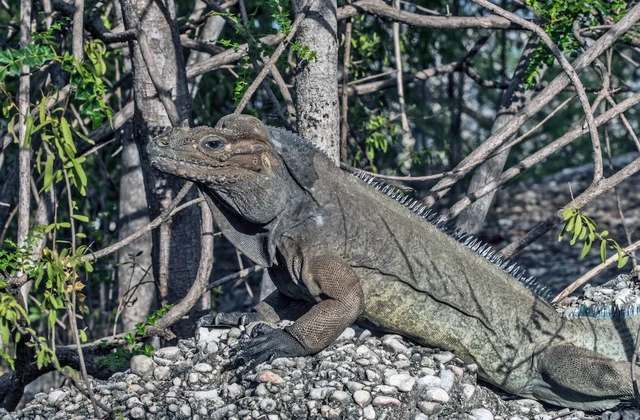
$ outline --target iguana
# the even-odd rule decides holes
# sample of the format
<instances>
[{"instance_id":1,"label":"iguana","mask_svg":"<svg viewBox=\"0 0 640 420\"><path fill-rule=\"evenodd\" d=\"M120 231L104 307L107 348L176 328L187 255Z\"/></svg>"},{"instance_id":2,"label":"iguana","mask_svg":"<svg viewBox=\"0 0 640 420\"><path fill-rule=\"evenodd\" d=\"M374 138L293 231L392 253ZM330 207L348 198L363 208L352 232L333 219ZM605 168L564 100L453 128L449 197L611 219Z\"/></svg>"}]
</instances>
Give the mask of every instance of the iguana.
<instances>
[{"instance_id":1,"label":"iguana","mask_svg":"<svg viewBox=\"0 0 640 420\"><path fill-rule=\"evenodd\" d=\"M330 345L348 325L358 322L407 337L420 344L450 350L467 363L477 363L480 378L508 392L558 405L586 410L608 409L633 396L629 362L634 350L634 336L640 325L634 307L618 310L596 307L570 320L560 315L548 302L549 292L474 238L465 236L437 222L417 201L411 201L396 189L378 184L366 175L354 176L337 168L325 155L302 137L278 128L265 126L259 119L245 115L226 115L213 127L175 128L149 142L147 150L152 167L198 183L223 234L252 261L267 268L278 290L248 313L216 314L215 324L233 324L264 320L274 322L282 318L296 321L284 330L258 323L250 340L240 344L235 360L258 363L281 357L312 355Z\"/></svg>"}]
</instances>

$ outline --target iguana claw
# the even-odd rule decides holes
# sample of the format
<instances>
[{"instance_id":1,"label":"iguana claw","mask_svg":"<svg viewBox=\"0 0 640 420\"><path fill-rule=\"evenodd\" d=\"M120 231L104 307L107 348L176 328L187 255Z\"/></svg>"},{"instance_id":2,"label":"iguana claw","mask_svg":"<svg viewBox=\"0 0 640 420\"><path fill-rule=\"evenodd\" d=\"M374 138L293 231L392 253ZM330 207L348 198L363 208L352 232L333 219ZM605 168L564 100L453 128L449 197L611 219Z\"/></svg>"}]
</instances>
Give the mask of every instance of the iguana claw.
<instances>
[{"instance_id":1,"label":"iguana claw","mask_svg":"<svg viewBox=\"0 0 640 420\"><path fill-rule=\"evenodd\" d=\"M251 332L251 338L242 341L238 344L237 351L232 361L234 366L247 365L253 367L264 362L268 362L281 357L296 357L310 354L293 336L283 329L276 328L264 323L260 323L255 325Z\"/></svg>"}]
</instances>

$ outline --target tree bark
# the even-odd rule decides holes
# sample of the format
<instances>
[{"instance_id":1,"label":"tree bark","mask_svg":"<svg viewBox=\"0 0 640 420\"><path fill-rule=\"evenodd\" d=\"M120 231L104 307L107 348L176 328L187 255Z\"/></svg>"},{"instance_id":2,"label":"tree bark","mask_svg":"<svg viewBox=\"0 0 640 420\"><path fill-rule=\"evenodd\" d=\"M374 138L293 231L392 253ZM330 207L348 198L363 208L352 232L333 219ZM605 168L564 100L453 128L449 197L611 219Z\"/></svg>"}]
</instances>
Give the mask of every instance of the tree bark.
<instances>
[{"instance_id":1,"label":"tree bark","mask_svg":"<svg viewBox=\"0 0 640 420\"><path fill-rule=\"evenodd\" d=\"M152 234L148 233L118 251L118 290L120 299L128 299L128 304L122 307L121 324L123 331L133 330L136 324L144 321L146 315L150 313L154 306L155 300L155 286L153 282L153 275L149 269L152 264ZM149 221L146 196L140 192L144 187L143 175L140 166L140 159L136 145L131 135L130 125L124 132L123 139L123 149L121 155L121 168L119 207L119 222L118 239L121 240L145 226Z\"/></svg>"},{"instance_id":2,"label":"tree bark","mask_svg":"<svg viewBox=\"0 0 640 420\"><path fill-rule=\"evenodd\" d=\"M309 11L306 18L301 24L295 37L303 46L307 46L317 54L316 59L311 62L299 59L296 69L296 127L299 133L325 151L330 158L337 164L339 163L340 145L339 124L340 126L338 91L338 44L337 39L336 0L316 0ZM298 0L294 1L298 12L304 5L305 1Z\"/></svg>"},{"instance_id":3,"label":"tree bark","mask_svg":"<svg viewBox=\"0 0 640 420\"><path fill-rule=\"evenodd\" d=\"M498 131L531 100L535 93L533 88L526 90L523 85L523 79L525 71L529 65L533 53L537 44L536 37L532 37L526 44L515 72L501 100L501 104L491 130L491 134ZM476 233L481 229L495 196L495 190L471 204L461 212L457 219L457 224L465 233ZM469 193L472 193L500 175L508 158L510 149L506 149L499 154L487 160L476 169L474 173L468 189ZM543 67L539 73L539 79L547 67ZM507 141L515 137L514 133Z\"/></svg>"},{"instance_id":4,"label":"tree bark","mask_svg":"<svg viewBox=\"0 0 640 420\"><path fill-rule=\"evenodd\" d=\"M224 27L225 23L224 19L219 16L209 16L198 34L198 40L207 43L215 43L218 39ZM187 61L187 67L203 61L211 57L211 54L204 52L192 50ZM195 98L197 94L200 82L203 76L199 75L190 80L188 86L191 97ZM198 13L198 15L202 13L206 7L206 4L201 0L197 0L195 8L194 14Z\"/></svg>"},{"instance_id":5,"label":"tree bark","mask_svg":"<svg viewBox=\"0 0 640 420\"><path fill-rule=\"evenodd\" d=\"M123 16L126 29L137 31L137 40L129 42L133 66L135 107L134 118L134 133L142 160L142 165L147 201L151 218L156 218L169 203L185 182L171 176L166 176L151 168L146 160L145 147L149 140L167 127L172 125L171 118L177 118L175 125L189 121L190 105L186 75L179 35L175 19L175 4L170 0L161 1L141 0L122 0ZM176 302L185 296L196 276L200 252L200 239L196 233L200 228L200 217L198 209L192 207L176 215L172 220L152 232L153 246L152 257L154 278L158 288L160 305ZM179 337L190 334L190 325L176 325L174 331ZM165 94L172 94L172 103L167 103ZM191 191L191 198L195 197L195 191ZM144 55L142 48L148 49Z\"/></svg>"},{"instance_id":6,"label":"tree bark","mask_svg":"<svg viewBox=\"0 0 640 420\"><path fill-rule=\"evenodd\" d=\"M120 249L117 256L118 266L117 274L119 299L125 298L126 305L121 308L120 326L124 332L134 329L136 324L144 321L145 317L154 308L156 299L152 273L150 269L152 265L152 235L148 233L134 242ZM122 141L121 166L121 172L118 209L119 210L118 239L121 240L145 226L149 221L147 201L145 195L140 192L144 190L144 182L138 150L132 135L132 125L129 123L124 125L120 135ZM124 23L119 0L114 0L114 11L116 24ZM126 71L131 71L131 60L125 60L123 64ZM126 57L130 57L130 50L126 47L122 53Z\"/></svg>"}]
</instances>

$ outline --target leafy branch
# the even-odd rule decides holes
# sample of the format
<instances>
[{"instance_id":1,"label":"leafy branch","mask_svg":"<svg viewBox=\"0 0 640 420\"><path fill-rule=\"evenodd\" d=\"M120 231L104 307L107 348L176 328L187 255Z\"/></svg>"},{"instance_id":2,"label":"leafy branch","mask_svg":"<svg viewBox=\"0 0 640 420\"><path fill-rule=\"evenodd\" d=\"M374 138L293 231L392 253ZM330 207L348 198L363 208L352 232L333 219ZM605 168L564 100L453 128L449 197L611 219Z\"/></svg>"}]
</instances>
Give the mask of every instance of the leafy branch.
<instances>
[{"instance_id":1,"label":"leafy branch","mask_svg":"<svg viewBox=\"0 0 640 420\"><path fill-rule=\"evenodd\" d=\"M594 26L600 24L599 20L604 16L609 18L616 22L626 13L626 1L620 0L603 1L599 0L526 0L526 4L533 9L537 16L545 22L542 27L556 45L566 54L573 58L577 56L580 49L580 44L573 34L572 25L576 20L582 25ZM544 44L539 43L533 55L524 77L524 84L528 88L534 85L538 70L544 65L551 66L554 61L554 57Z\"/></svg>"},{"instance_id":2,"label":"leafy branch","mask_svg":"<svg viewBox=\"0 0 640 420\"><path fill-rule=\"evenodd\" d=\"M607 260L607 249L613 250L617 253L618 259L618 268L622 268L627 262L629 257L620 246L615 239L608 237L609 233L607 230L598 233L596 223L588 216L582 214L578 208L572 207L568 207L563 214L564 225L558 237L558 241L562 241L566 232L573 234L570 240L570 245L573 245L579 241L584 241L582 251L579 258L583 259L588 253L596 240L600 240L600 256L603 263Z\"/></svg>"}]
</instances>

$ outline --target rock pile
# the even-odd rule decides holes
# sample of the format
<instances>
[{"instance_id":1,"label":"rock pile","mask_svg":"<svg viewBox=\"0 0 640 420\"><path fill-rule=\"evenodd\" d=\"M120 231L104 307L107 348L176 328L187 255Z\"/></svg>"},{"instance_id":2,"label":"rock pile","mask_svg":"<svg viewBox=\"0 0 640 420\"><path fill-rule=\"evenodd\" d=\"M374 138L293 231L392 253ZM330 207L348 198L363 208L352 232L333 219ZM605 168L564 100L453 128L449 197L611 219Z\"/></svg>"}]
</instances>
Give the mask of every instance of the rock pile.
<instances>
[{"instance_id":1,"label":"rock pile","mask_svg":"<svg viewBox=\"0 0 640 420\"><path fill-rule=\"evenodd\" d=\"M161 348L150 357L139 355L132 358L130 370L113 376L109 381L92 380L96 399L126 419L230 419L239 420L262 419L425 419L430 418L484 420L621 419L640 418L640 411L630 409L593 416L574 410L549 411L537 401L507 397L476 382L476 365L465 364L452 353L417 346L397 335L376 336L367 330L348 328L334 344L319 354L309 357L275 359L271 364L262 364L252 371L225 371L230 352L247 333L244 328L200 330L195 338L181 341L174 347ZM0 415L1 420L28 419L79 420L93 417L92 404L74 388L64 387L45 394L41 393L21 411Z\"/></svg>"}]
</instances>

